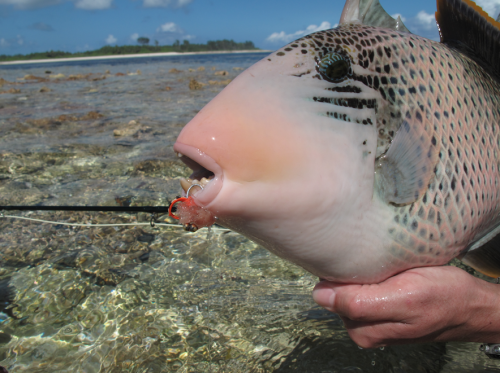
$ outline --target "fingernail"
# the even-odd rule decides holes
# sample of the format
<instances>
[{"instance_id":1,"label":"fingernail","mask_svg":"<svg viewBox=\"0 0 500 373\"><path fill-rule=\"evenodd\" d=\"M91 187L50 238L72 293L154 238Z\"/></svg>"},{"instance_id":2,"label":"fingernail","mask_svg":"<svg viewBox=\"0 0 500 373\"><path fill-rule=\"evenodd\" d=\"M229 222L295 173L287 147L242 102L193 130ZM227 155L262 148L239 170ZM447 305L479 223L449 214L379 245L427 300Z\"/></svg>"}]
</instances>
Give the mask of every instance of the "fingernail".
<instances>
[{"instance_id":1,"label":"fingernail","mask_svg":"<svg viewBox=\"0 0 500 373\"><path fill-rule=\"evenodd\" d=\"M334 313L333 309L336 293L329 285L327 281L323 282L318 283L313 290L312 296L314 301L319 305L324 308Z\"/></svg>"}]
</instances>

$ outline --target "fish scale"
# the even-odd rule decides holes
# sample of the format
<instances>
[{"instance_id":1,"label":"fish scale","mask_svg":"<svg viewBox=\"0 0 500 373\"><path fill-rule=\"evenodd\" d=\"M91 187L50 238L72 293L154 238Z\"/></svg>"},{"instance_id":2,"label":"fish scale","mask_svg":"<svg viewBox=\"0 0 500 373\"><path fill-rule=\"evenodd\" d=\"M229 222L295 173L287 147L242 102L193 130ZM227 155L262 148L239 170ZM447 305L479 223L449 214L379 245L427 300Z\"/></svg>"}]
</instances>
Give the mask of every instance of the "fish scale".
<instances>
[{"instance_id":1,"label":"fish scale","mask_svg":"<svg viewBox=\"0 0 500 373\"><path fill-rule=\"evenodd\" d=\"M425 265L442 264L448 261L450 255L457 256L474 237L497 225L500 205L499 180L500 160L498 156L500 141L498 126L500 114L500 85L472 60L445 45L413 35L362 25L348 24L331 30L310 35L294 43L318 60L338 48L340 40L343 47L350 46L363 51L354 56L352 62L370 73L355 75L353 79L361 82L367 87L378 90L391 107L388 115L382 111L382 115L376 114L378 134L377 154L382 160L404 118L412 119L417 118L417 136L427 136L439 152L439 156L426 192L417 201L405 206L393 205L394 221L388 229L393 238L393 244L389 251L399 260ZM342 115L328 110L327 115L342 119ZM334 98L330 103L348 99ZM443 254L443 248L447 248L447 254Z\"/></svg>"}]
</instances>

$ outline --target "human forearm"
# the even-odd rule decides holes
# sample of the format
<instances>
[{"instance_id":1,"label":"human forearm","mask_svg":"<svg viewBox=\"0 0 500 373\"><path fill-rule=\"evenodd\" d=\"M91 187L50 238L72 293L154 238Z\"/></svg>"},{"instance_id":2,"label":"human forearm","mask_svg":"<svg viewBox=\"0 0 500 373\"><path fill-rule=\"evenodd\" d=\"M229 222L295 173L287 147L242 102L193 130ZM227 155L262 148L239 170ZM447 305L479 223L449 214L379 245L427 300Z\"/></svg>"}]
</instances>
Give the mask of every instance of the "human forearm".
<instances>
[{"instance_id":1,"label":"human forearm","mask_svg":"<svg viewBox=\"0 0 500 373\"><path fill-rule=\"evenodd\" d=\"M500 343L500 285L490 283L473 277L469 293L475 293L470 295L464 301L466 304L467 315L464 315L462 327L456 329L462 333L458 335L455 333L451 335L452 340L472 341L477 342L496 343Z\"/></svg>"}]
</instances>

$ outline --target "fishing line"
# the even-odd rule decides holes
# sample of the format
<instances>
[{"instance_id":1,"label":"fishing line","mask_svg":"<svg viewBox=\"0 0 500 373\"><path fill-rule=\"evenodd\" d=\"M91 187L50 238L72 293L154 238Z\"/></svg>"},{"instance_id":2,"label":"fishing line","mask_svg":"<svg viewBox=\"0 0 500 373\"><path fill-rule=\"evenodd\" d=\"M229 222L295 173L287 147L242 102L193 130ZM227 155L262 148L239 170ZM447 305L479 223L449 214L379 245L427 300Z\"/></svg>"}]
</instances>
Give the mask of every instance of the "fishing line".
<instances>
[{"instance_id":1,"label":"fishing line","mask_svg":"<svg viewBox=\"0 0 500 373\"><path fill-rule=\"evenodd\" d=\"M168 213L170 205L166 207L164 206L0 206L0 216L4 217L3 210L12 211L12 210L27 211L65 211L108 212L145 212L151 214L151 220L148 224L154 228L156 224L157 214ZM136 223L140 225L145 223ZM89 225L83 224L84 227ZM22 218L26 220L30 218ZM63 223L55 223L59 225Z\"/></svg>"},{"instance_id":2,"label":"fishing line","mask_svg":"<svg viewBox=\"0 0 500 373\"><path fill-rule=\"evenodd\" d=\"M153 213L168 213L169 206L0 206L0 211L5 210L9 211L13 210L26 211L83 211L106 212L140 212Z\"/></svg>"},{"instance_id":3,"label":"fishing line","mask_svg":"<svg viewBox=\"0 0 500 373\"><path fill-rule=\"evenodd\" d=\"M172 203L168 206L0 206L0 218L9 218L32 221L57 225L62 225L80 227L106 227L129 226L145 226L149 225L153 228L157 226L186 228L183 225L167 223L157 223L158 214L168 214ZM79 223L69 223L39 219L10 215L5 215L3 211L14 211L12 210L23 211L50 211L105 212L119 212L126 213L143 212L152 214L150 222L138 223L121 223L101 224ZM230 232L229 229L212 227L211 230Z\"/></svg>"},{"instance_id":4,"label":"fishing line","mask_svg":"<svg viewBox=\"0 0 500 373\"><path fill-rule=\"evenodd\" d=\"M102 224L80 223L69 223L39 219L23 217L20 216L6 215L0 212L0 218L11 218L15 219L32 221L36 222L53 224L56 225L60 225L80 227L89 227L87 228L96 227L106 227L129 226L150 226L152 223L124 223ZM183 228L183 226L179 224L163 223L155 223L155 226L163 226L168 227ZM221 228L216 228L212 227L211 230L220 231L230 231L229 229Z\"/></svg>"}]
</instances>

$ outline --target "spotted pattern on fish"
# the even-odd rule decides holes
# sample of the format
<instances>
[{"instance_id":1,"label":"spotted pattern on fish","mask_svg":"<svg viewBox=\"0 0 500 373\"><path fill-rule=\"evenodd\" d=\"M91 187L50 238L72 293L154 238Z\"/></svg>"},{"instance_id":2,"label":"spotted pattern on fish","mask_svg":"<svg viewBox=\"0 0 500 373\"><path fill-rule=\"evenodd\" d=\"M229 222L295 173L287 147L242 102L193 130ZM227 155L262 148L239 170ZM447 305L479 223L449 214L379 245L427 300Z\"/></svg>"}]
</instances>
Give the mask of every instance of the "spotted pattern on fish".
<instances>
[{"instance_id":1,"label":"spotted pattern on fish","mask_svg":"<svg viewBox=\"0 0 500 373\"><path fill-rule=\"evenodd\" d=\"M326 104L323 115L358 125L376 125L378 136L376 159L382 162L403 123L409 123L416 136L429 145L429 149L421 149L425 154L434 152L438 155L424 193L411 203L401 205L391 204L395 218L389 229L393 242L391 249L393 263L404 261L421 265L440 264L449 261L449 255L443 259L443 248L450 250L452 256L458 255L472 239L499 223L500 203L500 135L498 125L500 121L500 85L470 58L445 45L407 33L355 24L345 24L333 29L308 35L276 53L278 57L290 53L311 55L317 62L332 51L348 55L355 72L346 81L332 85L325 90L345 96L311 97L314 101ZM376 119L375 123L352 117L352 109L362 110L370 109ZM302 79L324 79L315 71L294 75ZM378 98L368 99L356 97L368 92L376 92ZM343 106L351 109L349 113L342 110Z\"/></svg>"}]
</instances>

